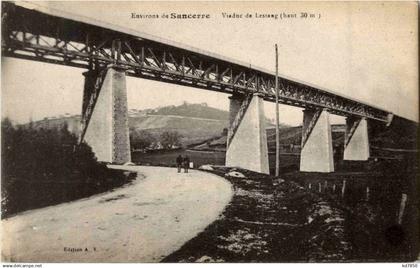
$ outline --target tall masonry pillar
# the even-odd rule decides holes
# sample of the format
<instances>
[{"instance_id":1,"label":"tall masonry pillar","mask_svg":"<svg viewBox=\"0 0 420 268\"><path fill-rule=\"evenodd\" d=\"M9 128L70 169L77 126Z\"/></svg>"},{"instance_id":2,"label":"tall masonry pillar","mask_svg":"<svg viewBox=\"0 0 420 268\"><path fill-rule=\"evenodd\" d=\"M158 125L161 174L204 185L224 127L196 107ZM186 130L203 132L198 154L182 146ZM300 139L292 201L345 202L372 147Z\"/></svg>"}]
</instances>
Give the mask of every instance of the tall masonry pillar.
<instances>
[{"instance_id":1,"label":"tall masonry pillar","mask_svg":"<svg viewBox=\"0 0 420 268\"><path fill-rule=\"evenodd\" d=\"M314 110L304 109L304 113L302 131L302 139L300 163L300 171L313 172L333 172L334 170L332 137L328 111L324 110Z\"/></svg>"},{"instance_id":2,"label":"tall masonry pillar","mask_svg":"<svg viewBox=\"0 0 420 268\"><path fill-rule=\"evenodd\" d=\"M226 166L234 166L262 173L269 174L268 152L263 101L261 94L255 93L250 100L243 97L234 96L230 97L230 123L228 137L232 138L228 141L226 155Z\"/></svg>"},{"instance_id":3,"label":"tall masonry pillar","mask_svg":"<svg viewBox=\"0 0 420 268\"><path fill-rule=\"evenodd\" d=\"M83 110L82 116L86 116L87 105L93 105L91 115L87 125L84 140L92 149L99 161L121 164L131 161L128 121L127 92L126 87L126 77L124 69L112 66L107 68L103 81L95 101L88 103L89 97L89 88L92 88L99 75L89 73L85 73L85 88Z\"/></svg>"},{"instance_id":4,"label":"tall masonry pillar","mask_svg":"<svg viewBox=\"0 0 420 268\"><path fill-rule=\"evenodd\" d=\"M367 118L360 118L348 117L346 120L346 127L344 147L344 160L349 160L366 161L370 156L369 143Z\"/></svg>"}]
</instances>

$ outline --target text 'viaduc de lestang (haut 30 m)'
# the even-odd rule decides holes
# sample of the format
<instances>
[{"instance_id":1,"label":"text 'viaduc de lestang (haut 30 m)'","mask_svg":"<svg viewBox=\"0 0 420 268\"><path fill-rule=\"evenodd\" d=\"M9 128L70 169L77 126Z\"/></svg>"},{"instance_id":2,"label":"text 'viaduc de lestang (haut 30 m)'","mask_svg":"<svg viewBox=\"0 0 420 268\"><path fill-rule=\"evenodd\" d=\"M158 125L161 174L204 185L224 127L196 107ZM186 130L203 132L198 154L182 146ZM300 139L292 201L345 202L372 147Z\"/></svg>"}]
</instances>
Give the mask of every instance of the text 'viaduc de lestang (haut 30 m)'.
<instances>
[{"instance_id":1,"label":"text 'viaduc de lestang (haut 30 m)'","mask_svg":"<svg viewBox=\"0 0 420 268\"><path fill-rule=\"evenodd\" d=\"M130 14L132 19L172 19L191 20L210 19L215 18L220 19L272 19L276 20L289 19L320 19L322 14L316 13L303 11L301 12L281 12L265 13L255 12L251 13L223 12L215 14L205 13L174 13L176 12L168 13L141 13L133 12Z\"/></svg>"}]
</instances>

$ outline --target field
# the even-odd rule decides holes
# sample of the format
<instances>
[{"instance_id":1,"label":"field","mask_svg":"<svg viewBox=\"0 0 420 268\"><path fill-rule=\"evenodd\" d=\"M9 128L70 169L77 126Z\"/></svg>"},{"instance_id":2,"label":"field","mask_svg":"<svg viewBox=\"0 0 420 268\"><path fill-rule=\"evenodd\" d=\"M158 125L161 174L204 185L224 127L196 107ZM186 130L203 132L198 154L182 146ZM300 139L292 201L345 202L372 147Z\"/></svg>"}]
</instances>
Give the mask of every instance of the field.
<instances>
[{"instance_id":1,"label":"field","mask_svg":"<svg viewBox=\"0 0 420 268\"><path fill-rule=\"evenodd\" d=\"M192 151L188 151L184 149L178 149L180 150L161 151L149 152L151 153L133 152L132 155L132 162L138 164L144 165L161 166L166 166L175 167L176 165L175 160L179 154L184 155L188 154L190 161L194 163L194 167L198 167L205 164L223 165L225 160L225 152L210 152Z\"/></svg>"},{"instance_id":2,"label":"field","mask_svg":"<svg viewBox=\"0 0 420 268\"><path fill-rule=\"evenodd\" d=\"M299 173L299 155L284 155L280 156L281 170L280 178L255 173L238 169L246 178L236 178L225 175L232 169L220 167L211 172L225 177L234 185L235 193L233 200L225 210L222 216L202 233L165 259L164 262L216 262L220 261L239 262L257 262L356 261L410 261L418 255L417 239L418 235L416 182L415 177L417 169L413 159L360 162L337 161L337 173ZM213 152L182 150L177 151L133 154L133 161L152 165L175 166L175 157L180 154L188 154L196 168L204 164L224 165L224 152ZM403 193L409 197L401 218L401 225L398 221ZM270 167L274 166L274 155L270 153Z\"/></svg>"},{"instance_id":3,"label":"field","mask_svg":"<svg viewBox=\"0 0 420 268\"><path fill-rule=\"evenodd\" d=\"M298 176L296 172L276 178L239 169L234 170L245 175L245 179L228 175L233 169L218 167L214 167L213 173L223 176L234 185L234 197L221 216L196 237L185 244L182 248L165 258L163 262L314 262L395 261L404 262L416 260L418 253L417 213L415 188L400 180L394 181L395 177L384 177L377 174L362 175L358 173L329 176L314 173ZM411 200L402 219L402 224L397 224L401 190L405 189ZM372 194L366 196L366 187L369 180ZM343 191L343 181L346 180L347 188Z\"/></svg>"},{"instance_id":4,"label":"field","mask_svg":"<svg viewBox=\"0 0 420 268\"><path fill-rule=\"evenodd\" d=\"M150 153L134 152L132 154L132 162L137 164L159 166L176 166L175 159L179 154L184 155L189 155L190 161L194 163L194 167L199 167L206 164L217 165L225 165L225 152L211 151L200 151L180 149L178 150L148 152ZM280 165L283 170L297 170L299 163L299 155L285 154L280 156ZM270 169L271 173L274 173L275 161L275 154L270 154L269 159Z\"/></svg>"}]
</instances>

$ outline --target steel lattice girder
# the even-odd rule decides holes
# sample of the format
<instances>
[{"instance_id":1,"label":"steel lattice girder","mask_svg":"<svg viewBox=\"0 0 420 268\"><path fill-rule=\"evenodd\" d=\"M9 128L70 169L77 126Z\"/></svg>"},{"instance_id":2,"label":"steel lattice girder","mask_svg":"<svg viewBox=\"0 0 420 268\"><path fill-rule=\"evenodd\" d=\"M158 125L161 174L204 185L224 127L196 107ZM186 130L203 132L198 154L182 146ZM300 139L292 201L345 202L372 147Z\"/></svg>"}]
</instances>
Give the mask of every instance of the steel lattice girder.
<instances>
[{"instance_id":1,"label":"steel lattice girder","mask_svg":"<svg viewBox=\"0 0 420 268\"><path fill-rule=\"evenodd\" d=\"M2 37L2 55L6 56L91 69L101 69L110 64L115 64L127 69L127 74L131 76L228 93L250 94L256 92L260 92L266 101L275 102L275 75L257 68L251 68L220 57L186 49L177 46L143 38L126 33L109 29L95 25L50 15L34 10L27 9L7 2L3 2L2 15L3 28ZM310 109L321 109L326 108L331 113L344 116L350 116L364 117L389 123L392 114L386 111L358 101L343 97L331 92L288 79L279 77L279 103Z\"/></svg>"}]
</instances>

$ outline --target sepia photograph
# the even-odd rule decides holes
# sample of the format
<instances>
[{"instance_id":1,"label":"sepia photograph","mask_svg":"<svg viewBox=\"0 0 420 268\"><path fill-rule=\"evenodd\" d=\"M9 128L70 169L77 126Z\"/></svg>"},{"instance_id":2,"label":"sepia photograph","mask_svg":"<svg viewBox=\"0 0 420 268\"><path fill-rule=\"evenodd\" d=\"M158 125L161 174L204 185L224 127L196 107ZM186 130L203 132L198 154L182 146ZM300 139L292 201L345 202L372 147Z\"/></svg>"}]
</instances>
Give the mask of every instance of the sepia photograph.
<instances>
[{"instance_id":1,"label":"sepia photograph","mask_svg":"<svg viewBox=\"0 0 420 268\"><path fill-rule=\"evenodd\" d=\"M420 259L419 244L418 120L419 106L418 2L294 1L263 2L245 1L1 1L1 264L36 263L403 263L415 263Z\"/></svg>"}]
</instances>

